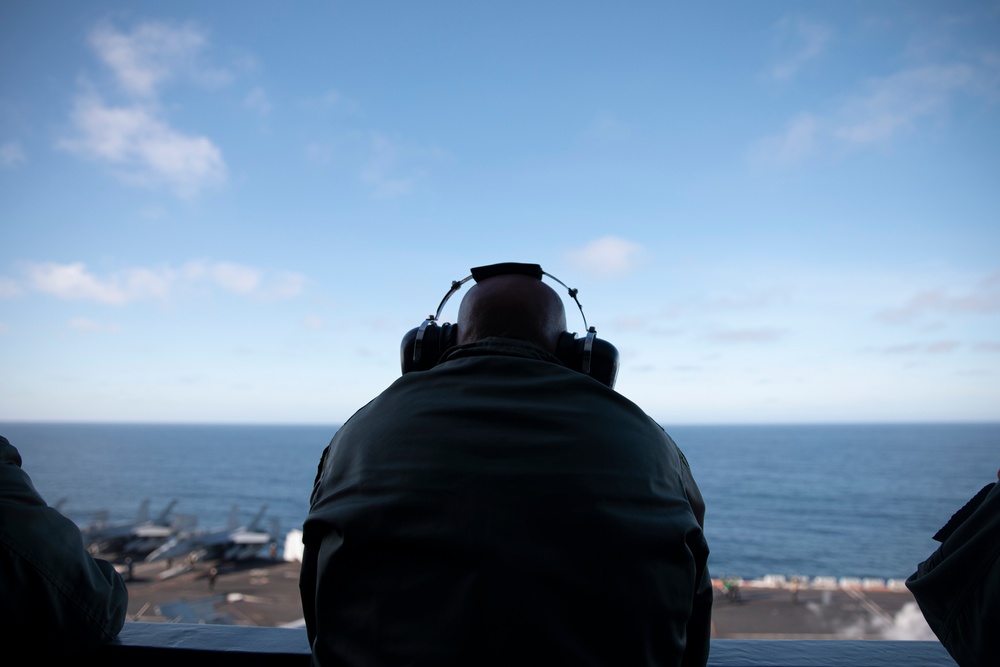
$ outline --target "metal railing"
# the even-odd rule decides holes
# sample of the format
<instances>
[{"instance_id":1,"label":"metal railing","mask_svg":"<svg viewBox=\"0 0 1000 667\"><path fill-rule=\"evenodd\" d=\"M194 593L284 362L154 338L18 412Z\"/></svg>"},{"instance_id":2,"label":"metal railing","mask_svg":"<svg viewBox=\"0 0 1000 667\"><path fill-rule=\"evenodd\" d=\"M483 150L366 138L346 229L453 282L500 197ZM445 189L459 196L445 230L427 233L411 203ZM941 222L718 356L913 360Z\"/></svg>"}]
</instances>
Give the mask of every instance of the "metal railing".
<instances>
[{"instance_id":1,"label":"metal railing","mask_svg":"<svg viewBox=\"0 0 1000 667\"><path fill-rule=\"evenodd\" d=\"M256 667L305 666L310 665L310 653L305 629L210 625L128 622L116 642L101 648L93 658L101 665L133 665L172 664L181 667L224 667L235 665ZM923 641L797 640L730 640L712 640L709 667L903 667L918 665L929 667L954 667L955 663L939 643Z\"/></svg>"}]
</instances>

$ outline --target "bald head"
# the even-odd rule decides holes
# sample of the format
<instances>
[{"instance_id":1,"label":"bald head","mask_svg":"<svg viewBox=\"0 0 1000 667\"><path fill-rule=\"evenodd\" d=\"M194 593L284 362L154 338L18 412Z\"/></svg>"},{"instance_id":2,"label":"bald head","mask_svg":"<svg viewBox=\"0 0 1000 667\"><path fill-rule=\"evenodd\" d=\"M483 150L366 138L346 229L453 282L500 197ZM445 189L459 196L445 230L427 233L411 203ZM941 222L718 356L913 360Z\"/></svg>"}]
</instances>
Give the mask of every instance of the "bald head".
<instances>
[{"instance_id":1,"label":"bald head","mask_svg":"<svg viewBox=\"0 0 1000 667\"><path fill-rule=\"evenodd\" d=\"M554 290L537 278L518 274L506 274L492 277L479 282L471 288L462 301L458 316L459 344L471 343L492 336L512 338L528 341L550 352L554 352L559 336L566 328L565 310L560 298Z\"/></svg>"}]
</instances>

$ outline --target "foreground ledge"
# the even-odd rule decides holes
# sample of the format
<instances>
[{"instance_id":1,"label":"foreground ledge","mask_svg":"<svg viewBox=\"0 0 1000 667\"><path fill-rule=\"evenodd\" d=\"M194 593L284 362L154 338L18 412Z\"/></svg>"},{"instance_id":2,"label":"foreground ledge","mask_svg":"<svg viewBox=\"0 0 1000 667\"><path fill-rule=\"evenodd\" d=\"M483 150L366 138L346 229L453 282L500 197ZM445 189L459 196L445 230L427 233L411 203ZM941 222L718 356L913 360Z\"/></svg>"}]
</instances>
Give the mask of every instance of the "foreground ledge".
<instances>
[{"instance_id":1,"label":"foreground ledge","mask_svg":"<svg viewBox=\"0 0 1000 667\"><path fill-rule=\"evenodd\" d=\"M102 665L174 664L189 667L236 665L270 667L281 665L309 665L309 650L305 629L235 626L127 622L116 643L102 648L95 657ZM908 667L912 665L931 667L954 667L955 663L938 642L915 641L797 640L728 640L712 640L709 667Z\"/></svg>"}]
</instances>

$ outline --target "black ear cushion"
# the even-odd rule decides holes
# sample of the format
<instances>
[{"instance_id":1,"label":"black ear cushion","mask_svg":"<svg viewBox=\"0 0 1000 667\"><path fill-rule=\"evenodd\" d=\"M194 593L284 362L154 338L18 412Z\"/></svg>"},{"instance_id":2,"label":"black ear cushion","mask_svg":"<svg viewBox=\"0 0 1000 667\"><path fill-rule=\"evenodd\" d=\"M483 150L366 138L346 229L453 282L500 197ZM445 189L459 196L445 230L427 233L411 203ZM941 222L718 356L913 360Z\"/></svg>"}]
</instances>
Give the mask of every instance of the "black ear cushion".
<instances>
[{"instance_id":1,"label":"black ear cushion","mask_svg":"<svg viewBox=\"0 0 1000 667\"><path fill-rule=\"evenodd\" d=\"M421 327L416 327L405 334L401 342L400 351L401 370L403 374L413 371L428 370L436 365L445 351L456 344L458 330L456 325L447 323L440 326L432 322L423 326L423 336L418 350L416 345L417 337Z\"/></svg>"}]
</instances>

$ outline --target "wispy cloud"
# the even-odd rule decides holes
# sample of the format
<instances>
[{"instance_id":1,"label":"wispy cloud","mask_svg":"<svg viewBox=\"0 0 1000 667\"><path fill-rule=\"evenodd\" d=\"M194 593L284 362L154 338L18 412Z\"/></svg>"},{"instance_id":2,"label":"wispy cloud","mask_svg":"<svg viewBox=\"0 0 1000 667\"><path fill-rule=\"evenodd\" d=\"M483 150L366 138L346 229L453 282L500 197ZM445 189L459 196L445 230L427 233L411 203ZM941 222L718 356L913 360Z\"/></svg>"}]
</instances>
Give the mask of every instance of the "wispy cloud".
<instances>
[{"instance_id":1,"label":"wispy cloud","mask_svg":"<svg viewBox=\"0 0 1000 667\"><path fill-rule=\"evenodd\" d=\"M323 319L317 316L306 316L301 322L303 327L308 330L318 331L324 329L324 323Z\"/></svg>"},{"instance_id":2,"label":"wispy cloud","mask_svg":"<svg viewBox=\"0 0 1000 667\"><path fill-rule=\"evenodd\" d=\"M63 299L93 301L108 304L121 304L131 300L145 298L152 296L162 296L165 285L163 280L150 280L151 276L150 272L143 270L129 270L109 279L102 280L89 273L83 263L63 264L51 263L29 264L25 270L28 286L33 290L52 295Z\"/></svg>"},{"instance_id":3,"label":"wispy cloud","mask_svg":"<svg viewBox=\"0 0 1000 667\"><path fill-rule=\"evenodd\" d=\"M887 141L896 133L912 127L921 119L945 111L958 93L979 94L984 88L987 72L968 63L958 63L949 65L931 66L907 69L885 77L870 80L865 87L865 92L857 96L841 109L832 127L833 136L853 146L863 146Z\"/></svg>"},{"instance_id":4,"label":"wispy cloud","mask_svg":"<svg viewBox=\"0 0 1000 667\"><path fill-rule=\"evenodd\" d=\"M0 166L7 168L13 167L16 165L25 161L25 155L19 143L12 141L0 144Z\"/></svg>"},{"instance_id":5,"label":"wispy cloud","mask_svg":"<svg viewBox=\"0 0 1000 667\"><path fill-rule=\"evenodd\" d=\"M757 309L787 303L791 297L788 288L778 287L741 292L737 291L713 295L708 298L708 305L729 309Z\"/></svg>"},{"instance_id":6,"label":"wispy cloud","mask_svg":"<svg viewBox=\"0 0 1000 667\"><path fill-rule=\"evenodd\" d=\"M403 141L377 131L349 130L333 138L311 141L304 146L303 152L306 158L317 164L345 170L347 174L354 173L359 183L376 199L393 199L414 193L428 176L428 168L447 159L447 153L435 146L421 145Z\"/></svg>"},{"instance_id":7,"label":"wispy cloud","mask_svg":"<svg viewBox=\"0 0 1000 667\"><path fill-rule=\"evenodd\" d=\"M226 69L213 66L202 57L208 45L208 38L204 30L192 23L180 24L152 21L139 24L129 33L119 31L109 23L101 23L90 32L89 41L97 56L109 67L121 89L131 96L151 98L156 96L160 87L171 80L181 78L212 87L229 83L233 77Z\"/></svg>"},{"instance_id":8,"label":"wispy cloud","mask_svg":"<svg viewBox=\"0 0 1000 667\"><path fill-rule=\"evenodd\" d=\"M382 134L373 133L368 148L368 155L361 168L360 175L361 180L370 187L373 195L378 198L394 198L413 192L415 181L423 175L419 170L407 170L401 164L402 157L399 145Z\"/></svg>"},{"instance_id":9,"label":"wispy cloud","mask_svg":"<svg viewBox=\"0 0 1000 667\"><path fill-rule=\"evenodd\" d=\"M331 89L317 96L305 99L300 102L301 106L307 109L319 111L335 111L350 115L361 115L362 111L361 106L358 101L353 99L334 89Z\"/></svg>"},{"instance_id":10,"label":"wispy cloud","mask_svg":"<svg viewBox=\"0 0 1000 667\"><path fill-rule=\"evenodd\" d=\"M246 108L263 117L269 115L272 106L268 97L263 87L257 86L250 91L244 99L243 104Z\"/></svg>"},{"instance_id":11,"label":"wispy cloud","mask_svg":"<svg viewBox=\"0 0 1000 667\"><path fill-rule=\"evenodd\" d=\"M227 175L227 167L217 146L208 137L184 134L172 128L157 116L155 111L141 106L108 106L94 93L77 97L71 119L80 133L78 137L61 141L59 147L74 153L115 166L125 182L144 185L168 184L179 196L188 197L198 194L202 189L225 182Z\"/></svg>"},{"instance_id":12,"label":"wispy cloud","mask_svg":"<svg viewBox=\"0 0 1000 667\"><path fill-rule=\"evenodd\" d=\"M54 262L30 263L23 265L24 287L15 285L18 292L35 291L66 300L94 302L111 305L123 305L131 302L156 299L163 300L171 297L178 287L201 285L213 286L225 292L266 300L281 300L294 298L300 294L306 283L306 276L291 272L279 272L271 274L257 268L230 262L195 260L176 267L132 268L115 271L101 277L90 271L84 263L59 264Z\"/></svg>"},{"instance_id":13,"label":"wispy cloud","mask_svg":"<svg viewBox=\"0 0 1000 667\"><path fill-rule=\"evenodd\" d=\"M962 343L952 340L941 340L932 342L909 343L889 346L879 349L878 352L887 355L936 355L951 352L960 347Z\"/></svg>"},{"instance_id":14,"label":"wispy cloud","mask_svg":"<svg viewBox=\"0 0 1000 667\"><path fill-rule=\"evenodd\" d=\"M935 314L985 314L1000 313L1000 271L985 277L967 291L956 293L945 289L927 290L917 293L900 306L884 309L876 314L876 319L889 324L901 324L913 322L925 316Z\"/></svg>"},{"instance_id":15,"label":"wispy cloud","mask_svg":"<svg viewBox=\"0 0 1000 667\"><path fill-rule=\"evenodd\" d=\"M9 299L22 295L22 290L16 281L0 276L0 299Z\"/></svg>"},{"instance_id":16,"label":"wispy cloud","mask_svg":"<svg viewBox=\"0 0 1000 667\"><path fill-rule=\"evenodd\" d=\"M278 272L269 278L262 286L259 292L260 297L266 300L285 300L294 298L301 294L305 288L309 279L303 274L295 272Z\"/></svg>"},{"instance_id":17,"label":"wispy cloud","mask_svg":"<svg viewBox=\"0 0 1000 667\"><path fill-rule=\"evenodd\" d=\"M68 325L71 329L87 333L118 333L122 329L117 325L113 325L103 324L87 318L78 317L70 320Z\"/></svg>"},{"instance_id":18,"label":"wispy cloud","mask_svg":"<svg viewBox=\"0 0 1000 667\"><path fill-rule=\"evenodd\" d=\"M789 121L786 127L782 131L759 140L751 149L751 161L757 164L780 166L785 166L797 163L814 151L819 140L820 124L816 117L808 113L804 113Z\"/></svg>"},{"instance_id":19,"label":"wispy cloud","mask_svg":"<svg viewBox=\"0 0 1000 667\"><path fill-rule=\"evenodd\" d=\"M752 343L772 343L782 338L785 332L781 329L770 327L761 327L757 328L739 328L718 330L707 335L708 340L715 343L729 344Z\"/></svg>"},{"instance_id":20,"label":"wispy cloud","mask_svg":"<svg viewBox=\"0 0 1000 667\"><path fill-rule=\"evenodd\" d=\"M799 17L785 17L775 25L775 49L778 53L769 71L769 75L772 79L781 81L793 78L810 62L822 54L833 36L833 31L825 25Z\"/></svg>"},{"instance_id":21,"label":"wispy cloud","mask_svg":"<svg viewBox=\"0 0 1000 667\"><path fill-rule=\"evenodd\" d=\"M994 103L1000 98L1000 53L963 48L952 48L950 55L941 54L935 63L920 62L859 82L825 109L801 111L790 118L784 128L753 143L748 154L752 162L782 167L799 163L807 157L826 151L857 150L877 146L918 130L929 121L947 118L956 104L964 98ZM824 41L820 30L808 42L813 45L771 73L776 78L789 78L796 72L808 53L817 53Z\"/></svg>"},{"instance_id":22,"label":"wispy cloud","mask_svg":"<svg viewBox=\"0 0 1000 667\"><path fill-rule=\"evenodd\" d=\"M614 236L606 236L590 242L581 248L571 250L568 254L569 261L579 267L600 276L612 276L625 274L636 268L641 262L645 254L643 247L636 243Z\"/></svg>"},{"instance_id":23,"label":"wispy cloud","mask_svg":"<svg viewBox=\"0 0 1000 667\"><path fill-rule=\"evenodd\" d=\"M110 70L115 82L128 101L120 104L109 104L92 84L84 83L74 102L70 120L78 134L58 141L57 146L80 156L110 165L116 174L127 184L148 186L167 185L180 197L193 197L204 189L224 182L227 177L227 168L220 149L207 137L178 130L171 126L158 100L162 89L169 81L181 79L207 86L224 85L231 77L228 71L210 66L201 55L208 45L205 33L192 24L178 25L147 21L130 32L121 32L109 23L102 23L91 32L90 43L96 55Z\"/></svg>"}]
</instances>

